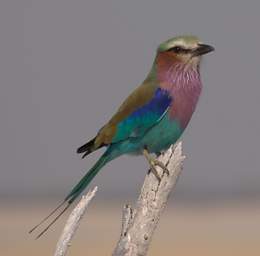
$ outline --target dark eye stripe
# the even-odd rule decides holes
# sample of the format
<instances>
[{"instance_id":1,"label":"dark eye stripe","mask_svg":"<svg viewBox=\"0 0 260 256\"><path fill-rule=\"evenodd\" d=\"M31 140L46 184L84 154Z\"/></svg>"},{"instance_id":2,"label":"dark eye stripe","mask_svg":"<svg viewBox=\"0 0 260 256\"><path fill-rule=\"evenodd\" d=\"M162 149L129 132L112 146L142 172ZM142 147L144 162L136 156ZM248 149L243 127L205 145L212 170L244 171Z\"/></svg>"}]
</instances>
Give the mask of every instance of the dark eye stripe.
<instances>
[{"instance_id":1,"label":"dark eye stripe","mask_svg":"<svg viewBox=\"0 0 260 256\"><path fill-rule=\"evenodd\" d=\"M180 46L176 46L171 48L167 51L171 51L177 53L181 53L186 54L191 52L193 50L189 49L186 49Z\"/></svg>"}]
</instances>

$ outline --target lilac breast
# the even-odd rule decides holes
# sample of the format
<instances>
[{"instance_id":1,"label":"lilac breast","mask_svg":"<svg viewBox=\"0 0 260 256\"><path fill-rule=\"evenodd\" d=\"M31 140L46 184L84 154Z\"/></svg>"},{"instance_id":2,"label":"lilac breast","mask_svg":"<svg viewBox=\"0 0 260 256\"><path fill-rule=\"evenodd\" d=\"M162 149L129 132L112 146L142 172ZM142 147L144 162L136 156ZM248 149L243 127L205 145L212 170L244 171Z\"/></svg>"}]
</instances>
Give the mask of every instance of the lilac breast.
<instances>
[{"instance_id":1,"label":"lilac breast","mask_svg":"<svg viewBox=\"0 0 260 256\"><path fill-rule=\"evenodd\" d=\"M171 65L167 70L162 70L158 73L158 77L159 83L161 88L167 90L174 100L174 103L171 105L169 114L171 119L177 119L180 123L183 129L187 126L194 111L198 102L202 87L199 70L199 67L195 68L191 66L187 66L183 64L177 64L175 65Z\"/></svg>"}]
</instances>

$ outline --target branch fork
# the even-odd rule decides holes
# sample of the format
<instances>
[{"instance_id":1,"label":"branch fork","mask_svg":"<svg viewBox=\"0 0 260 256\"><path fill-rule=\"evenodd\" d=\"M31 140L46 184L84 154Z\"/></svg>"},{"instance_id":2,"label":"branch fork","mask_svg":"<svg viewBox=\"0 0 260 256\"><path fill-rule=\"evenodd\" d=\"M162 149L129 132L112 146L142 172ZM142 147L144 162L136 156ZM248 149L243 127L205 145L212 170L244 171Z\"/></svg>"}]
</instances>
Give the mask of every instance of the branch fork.
<instances>
[{"instance_id":1,"label":"branch fork","mask_svg":"<svg viewBox=\"0 0 260 256\"><path fill-rule=\"evenodd\" d=\"M169 171L168 175L160 166L156 166L156 170L162 179L158 180L152 172L148 172L146 176L138 199L135 208L133 208L129 205L124 206L123 211L121 233L118 243L112 255L115 256L143 256L147 255L148 249L151 242L152 236L159 221L161 215L165 207L170 194L175 187L179 176L182 170L185 157L182 153L182 143L178 142L177 144L172 146L156 159L166 166ZM54 256L65 256L70 245L73 236L78 228L80 220L83 216L90 202L96 194L97 188L96 186L93 190L88 192L86 196L83 196L78 204L74 209L68 219L58 243L56 249Z\"/></svg>"}]
</instances>

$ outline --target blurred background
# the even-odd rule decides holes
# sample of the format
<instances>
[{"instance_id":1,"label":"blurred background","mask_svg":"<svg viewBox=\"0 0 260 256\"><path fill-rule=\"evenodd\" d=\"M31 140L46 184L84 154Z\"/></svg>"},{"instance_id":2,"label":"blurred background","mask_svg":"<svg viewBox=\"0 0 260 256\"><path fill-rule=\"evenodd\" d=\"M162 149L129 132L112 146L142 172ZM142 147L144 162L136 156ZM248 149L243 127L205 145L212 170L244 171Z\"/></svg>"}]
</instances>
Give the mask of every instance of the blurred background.
<instances>
[{"instance_id":1,"label":"blurred background","mask_svg":"<svg viewBox=\"0 0 260 256\"><path fill-rule=\"evenodd\" d=\"M0 142L0 203L0 255L52 255L64 222L65 217L41 239L36 241L26 232L53 208L93 164L102 152L97 152L82 161L75 152L76 148L95 135L97 131L110 117L122 101L145 77L151 66L157 45L168 38L182 34L196 34L205 42L216 47L216 51L204 58L201 69L204 89L199 105L190 125L183 136L184 151L187 156L183 173L155 234L149 255L221 255L225 256L260 255L260 175L259 165L260 123L259 115L260 105L259 64L260 54L259 13L260 1L224 0L215 1L201 0L192 1L182 0L134 0L130 1L114 0L103 1L63 0L16 0L0 2L0 75L1 79L0 94L0 115L1 119ZM122 206L126 203L134 203L139 193L147 168L147 162L141 157L130 157L126 156L114 161L104 168L91 185L99 185L99 190L73 242L69 255L110 255L119 236Z\"/></svg>"}]
</instances>

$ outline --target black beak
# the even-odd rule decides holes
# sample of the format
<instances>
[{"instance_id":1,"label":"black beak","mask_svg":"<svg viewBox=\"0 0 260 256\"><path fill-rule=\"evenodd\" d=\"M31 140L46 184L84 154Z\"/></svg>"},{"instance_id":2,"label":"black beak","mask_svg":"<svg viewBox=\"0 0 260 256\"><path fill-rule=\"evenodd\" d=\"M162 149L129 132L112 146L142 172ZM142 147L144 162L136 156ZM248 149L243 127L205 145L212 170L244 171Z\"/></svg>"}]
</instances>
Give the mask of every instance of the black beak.
<instances>
[{"instance_id":1,"label":"black beak","mask_svg":"<svg viewBox=\"0 0 260 256\"><path fill-rule=\"evenodd\" d=\"M204 55L215 50L214 47L213 47L209 45L203 44L199 44L197 48L193 51L193 56L199 56Z\"/></svg>"}]
</instances>

